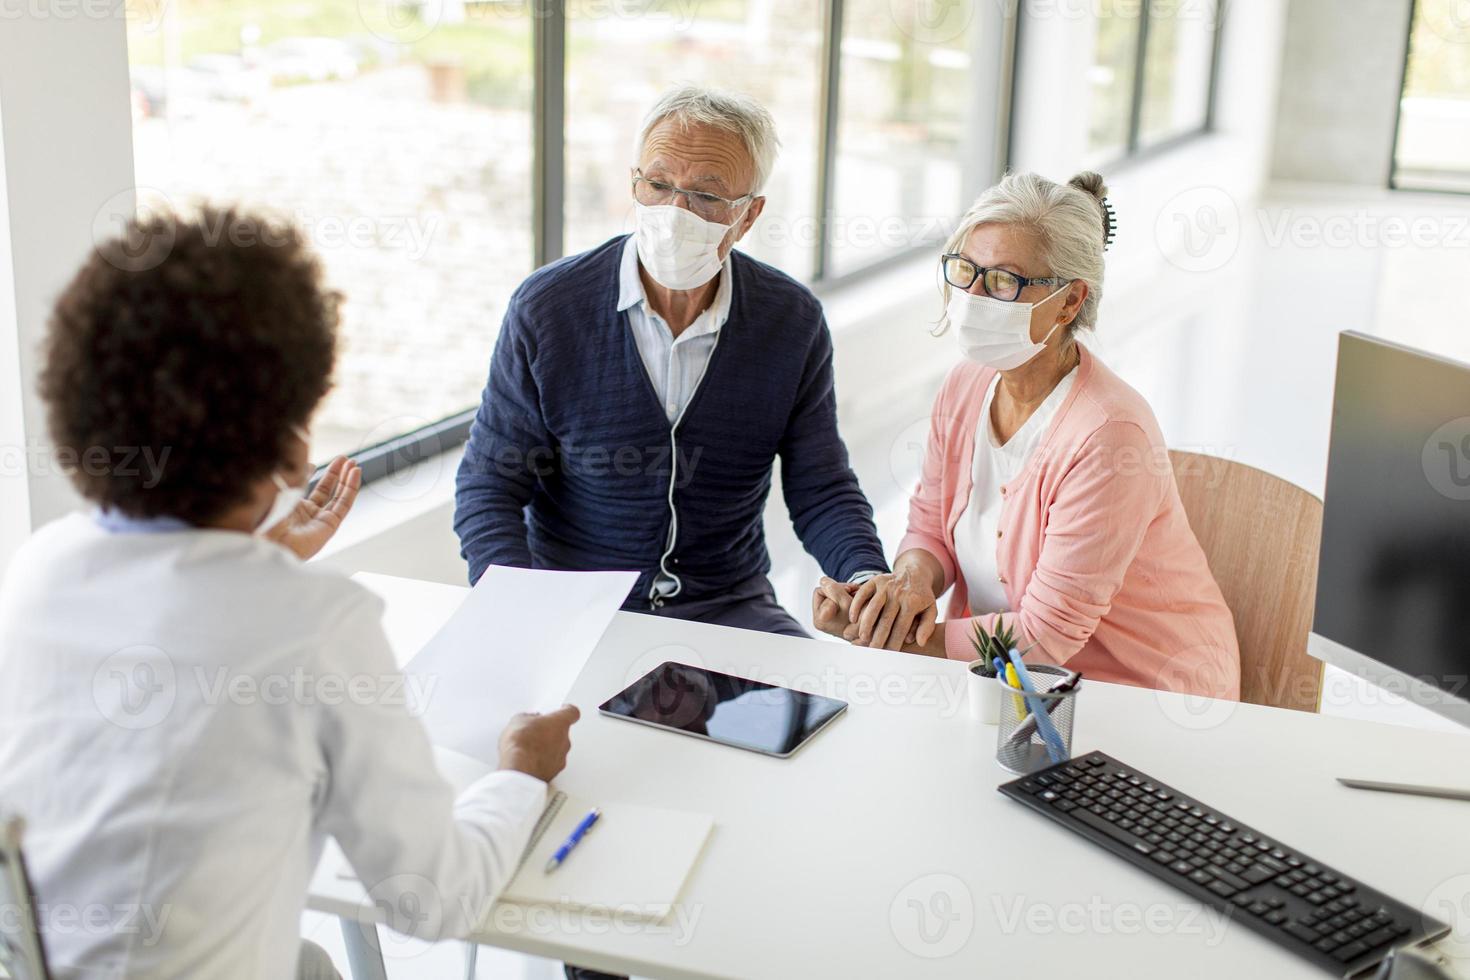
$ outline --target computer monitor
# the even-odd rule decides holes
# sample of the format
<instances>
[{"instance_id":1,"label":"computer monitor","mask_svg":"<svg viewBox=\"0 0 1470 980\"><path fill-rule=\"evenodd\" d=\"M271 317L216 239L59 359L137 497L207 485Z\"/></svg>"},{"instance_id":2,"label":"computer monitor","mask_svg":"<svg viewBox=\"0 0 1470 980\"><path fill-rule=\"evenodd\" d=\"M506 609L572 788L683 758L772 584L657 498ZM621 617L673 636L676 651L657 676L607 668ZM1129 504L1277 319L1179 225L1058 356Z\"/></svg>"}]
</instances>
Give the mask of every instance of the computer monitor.
<instances>
[{"instance_id":1,"label":"computer monitor","mask_svg":"<svg viewBox=\"0 0 1470 980\"><path fill-rule=\"evenodd\" d=\"M1470 726L1470 365L1348 331L1341 335L1332 422L1314 624L1308 648L1312 654L1459 723Z\"/></svg>"}]
</instances>

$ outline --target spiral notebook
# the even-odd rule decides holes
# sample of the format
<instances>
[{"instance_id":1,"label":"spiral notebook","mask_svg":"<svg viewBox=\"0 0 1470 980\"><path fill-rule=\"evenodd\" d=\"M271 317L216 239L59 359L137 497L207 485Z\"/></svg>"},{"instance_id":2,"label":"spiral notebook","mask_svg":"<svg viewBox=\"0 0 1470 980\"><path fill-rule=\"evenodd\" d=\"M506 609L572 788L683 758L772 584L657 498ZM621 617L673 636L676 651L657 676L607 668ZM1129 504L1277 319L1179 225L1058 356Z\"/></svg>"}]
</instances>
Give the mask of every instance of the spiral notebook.
<instances>
[{"instance_id":1,"label":"spiral notebook","mask_svg":"<svg viewBox=\"0 0 1470 980\"><path fill-rule=\"evenodd\" d=\"M629 804L598 804L556 791L536 825L518 871L502 895L502 901L611 912L621 917L658 921L668 916L713 830L713 818L709 815ZM579 822L596 805L603 811L599 820L557 870L547 874L546 863Z\"/></svg>"}]
</instances>

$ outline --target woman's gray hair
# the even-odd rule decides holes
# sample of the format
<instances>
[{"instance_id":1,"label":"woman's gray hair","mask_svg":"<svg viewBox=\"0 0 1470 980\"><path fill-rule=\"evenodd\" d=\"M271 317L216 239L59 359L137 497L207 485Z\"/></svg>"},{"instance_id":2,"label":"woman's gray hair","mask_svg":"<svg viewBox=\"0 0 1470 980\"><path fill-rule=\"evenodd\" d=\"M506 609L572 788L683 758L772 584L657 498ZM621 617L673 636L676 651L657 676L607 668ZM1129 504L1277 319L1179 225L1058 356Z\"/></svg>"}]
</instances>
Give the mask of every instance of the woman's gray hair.
<instances>
[{"instance_id":1,"label":"woman's gray hair","mask_svg":"<svg viewBox=\"0 0 1470 980\"><path fill-rule=\"evenodd\" d=\"M772 172L780 145L772 116L760 103L743 94L693 85L684 85L665 93L645 118L636 149L640 159L649 136L656 127L665 121L672 120L681 126L704 125L735 133L743 140L755 170L755 179L750 194L760 194Z\"/></svg>"},{"instance_id":2,"label":"woman's gray hair","mask_svg":"<svg viewBox=\"0 0 1470 980\"><path fill-rule=\"evenodd\" d=\"M1009 174L981 195L963 217L944 249L945 254L959 252L972 231L981 224L1009 225L1031 234L1038 243L1048 276L1086 282L1089 292L1077 315L1067 327L1069 343L1080 329L1095 329L1104 276L1103 252L1109 229L1103 202L1108 190L1102 176L1086 170L1062 185L1033 173ZM952 287L941 278L941 292L947 310ZM948 327L947 312L940 322L938 333L943 333Z\"/></svg>"}]
</instances>

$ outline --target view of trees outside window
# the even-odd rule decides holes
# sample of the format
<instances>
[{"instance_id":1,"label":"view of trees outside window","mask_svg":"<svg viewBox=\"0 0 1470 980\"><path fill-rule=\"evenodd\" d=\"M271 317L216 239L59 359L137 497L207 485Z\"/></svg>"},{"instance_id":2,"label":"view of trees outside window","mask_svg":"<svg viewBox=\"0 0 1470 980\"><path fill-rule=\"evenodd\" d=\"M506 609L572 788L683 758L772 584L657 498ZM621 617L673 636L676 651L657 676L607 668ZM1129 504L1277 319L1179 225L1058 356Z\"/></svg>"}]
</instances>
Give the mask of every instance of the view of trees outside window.
<instances>
[{"instance_id":1,"label":"view of trees outside window","mask_svg":"<svg viewBox=\"0 0 1470 980\"><path fill-rule=\"evenodd\" d=\"M782 146L773 175L763 191L768 200L762 218L738 247L800 279L811 279L816 235L816 165L819 137L823 5L816 0L706 0L679 4L651 0L605 5L568 3L566 150L566 251L581 251L634 228L631 183L638 134L647 113L664 91L686 81L736 90L756 98L772 112Z\"/></svg>"},{"instance_id":2,"label":"view of trees outside window","mask_svg":"<svg viewBox=\"0 0 1470 980\"><path fill-rule=\"evenodd\" d=\"M173 0L164 7L128 0L149 10L129 19L136 176L143 207L236 203L288 217L314 241L330 285L344 294L341 350L334 388L314 420L314 454L320 459L384 441L476 405L507 298L532 267L531 28L528 5L472 3L397 8L371 0Z\"/></svg>"},{"instance_id":3,"label":"view of trees outside window","mask_svg":"<svg viewBox=\"0 0 1470 980\"><path fill-rule=\"evenodd\" d=\"M1460 0L1417 0L1401 103L1395 159L1395 185L1405 188L1470 192L1470 5Z\"/></svg>"},{"instance_id":4,"label":"view of trees outside window","mask_svg":"<svg viewBox=\"0 0 1470 980\"><path fill-rule=\"evenodd\" d=\"M839 127L834 202L830 234L832 275L847 274L886 256L944 241L962 209L963 130L973 105L970 47L975 13L970 5L922 0L846 0L844 7Z\"/></svg>"},{"instance_id":5,"label":"view of trees outside window","mask_svg":"<svg viewBox=\"0 0 1470 980\"><path fill-rule=\"evenodd\" d=\"M1203 130L1207 126L1216 32L1221 11L1217 0L1102 0L1096 6L1093 58L1088 75L1092 95L1089 136L1089 165L1100 167L1168 140ZM1142 78L1139 73L1139 43L1145 44ZM1133 121L1136 104L1139 118Z\"/></svg>"}]
</instances>

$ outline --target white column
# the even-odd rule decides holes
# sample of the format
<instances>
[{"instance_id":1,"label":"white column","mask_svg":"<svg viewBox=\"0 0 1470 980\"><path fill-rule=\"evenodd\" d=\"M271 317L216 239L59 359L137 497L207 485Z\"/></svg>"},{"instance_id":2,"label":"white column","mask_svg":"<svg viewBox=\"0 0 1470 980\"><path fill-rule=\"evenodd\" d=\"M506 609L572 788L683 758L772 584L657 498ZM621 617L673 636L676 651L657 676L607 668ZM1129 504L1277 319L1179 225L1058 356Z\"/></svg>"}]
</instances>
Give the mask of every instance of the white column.
<instances>
[{"instance_id":1,"label":"white column","mask_svg":"<svg viewBox=\"0 0 1470 980\"><path fill-rule=\"evenodd\" d=\"M0 3L0 450L0 570L29 532L77 506L77 498L44 449L48 442L43 408L35 391L41 344L51 305L93 247L93 227L118 227L103 211L126 206L133 175L125 7L122 0L51 0L22 5Z\"/></svg>"}]
</instances>

